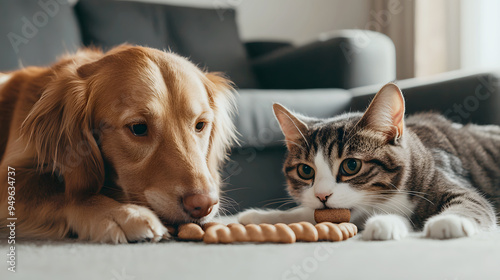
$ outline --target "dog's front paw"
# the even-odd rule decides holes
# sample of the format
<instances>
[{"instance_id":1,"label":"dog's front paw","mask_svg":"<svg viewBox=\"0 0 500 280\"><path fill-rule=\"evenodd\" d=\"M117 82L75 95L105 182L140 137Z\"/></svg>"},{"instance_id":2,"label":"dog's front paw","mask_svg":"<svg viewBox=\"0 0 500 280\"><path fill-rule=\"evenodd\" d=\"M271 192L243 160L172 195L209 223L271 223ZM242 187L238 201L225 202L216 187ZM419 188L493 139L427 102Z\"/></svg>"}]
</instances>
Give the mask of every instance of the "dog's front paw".
<instances>
[{"instance_id":1,"label":"dog's front paw","mask_svg":"<svg viewBox=\"0 0 500 280\"><path fill-rule=\"evenodd\" d=\"M128 204L121 207L114 217L115 222L117 222L124 233L128 241L139 241L148 239L154 242L156 242L164 238L166 239L170 238L167 228L162 223L155 213L146 207L130 204Z\"/></svg>"},{"instance_id":2,"label":"dog's front paw","mask_svg":"<svg viewBox=\"0 0 500 280\"><path fill-rule=\"evenodd\" d=\"M111 243L126 243L130 241L139 241L148 240L156 242L162 239L169 239L170 236L166 228L159 219L152 211L145 207L131 204L124 204L105 212L102 216L94 217L98 220L93 219L86 228L78 232L79 238L88 239L96 242Z\"/></svg>"},{"instance_id":3,"label":"dog's front paw","mask_svg":"<svg viewBox=\"0 0 500 280\"><path fill-rule=\"evenodd\" d=\"M371 217L367 220L364 231L362 235L364 240L399 240L407 236L409 231L407 223L404 218L396 215L379 215Z\"/></svg>"},{"instance_id":4,"label":"dog's front paw","mask_svg":"<svg viewBox=\"0 0 500 280\"><path fill-rule=\"evenodd\" d=\"M427 221L424 227L424 236L429 238L440 239L460 238L461 237L471 236L477 233L477 225L470 219L453 214L441 214L443 215L438 215L431 218Z\"/></svg>"},{"instance_id":5,"label":"dog's front paw","mask_svg":"<svg viewBox=\"0 0 500 280\"><path fill-rule=\"evenodd\" d=\"M252 209L250 209L243 212L238 215L238 219L239 223L247 225L248 224L259 224L264 222L264 218L265 214L261 213L263 212L258 210Z\"/></svg>"}]
</instances>

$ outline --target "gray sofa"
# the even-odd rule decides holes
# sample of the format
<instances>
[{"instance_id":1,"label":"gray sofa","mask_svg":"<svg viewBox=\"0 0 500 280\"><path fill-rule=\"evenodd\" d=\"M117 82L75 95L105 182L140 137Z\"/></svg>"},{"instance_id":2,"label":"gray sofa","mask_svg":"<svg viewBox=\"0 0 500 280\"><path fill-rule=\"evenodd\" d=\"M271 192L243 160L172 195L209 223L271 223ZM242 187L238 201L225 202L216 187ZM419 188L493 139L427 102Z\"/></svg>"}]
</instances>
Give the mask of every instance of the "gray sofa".
<instances>
[{"instance_id":1,"label":"gray sofa","mask_svg":"<svg viewBox=\"0 0 500 280\"><path fill-rule=\"evenodd\" d=\"M0 42L0 71L14 70L23 65L46 65L56 60L57 56L84 46L95 46L107 49L124 42L171 50L183 55L210 71L223 71L234 81L239 92L237 103L239 112L234 121L240 134L241 146L234 147L230 160L224 169L226 195L232 202L225 206L232 213L250 207L280 207L279 199L286 197L284 178L281 169L285 151L281 134L271 110L272 102L279 102L301 113L318 117L329 117L348 111L363 110L381 85L395 79L395 49L390 39L380 33L358 30L345 30L335 33L328 39L297 47L285 42L242 42L238 34L235 11L231 9L208 9L123 1L97 0L79 0L75 7L62 0L30 1L1 1L0 16L0 34L8 34ZM471 73L449 73L431 79L398 81L405 94L408 113L431 110L441 112L455 121L463 123L500 124L499 98L500 88L498 71ZM359 38L370 38L368 43L359 44ZM294 206L288 203L284 208Z\"/></svg>"}]
</instances>

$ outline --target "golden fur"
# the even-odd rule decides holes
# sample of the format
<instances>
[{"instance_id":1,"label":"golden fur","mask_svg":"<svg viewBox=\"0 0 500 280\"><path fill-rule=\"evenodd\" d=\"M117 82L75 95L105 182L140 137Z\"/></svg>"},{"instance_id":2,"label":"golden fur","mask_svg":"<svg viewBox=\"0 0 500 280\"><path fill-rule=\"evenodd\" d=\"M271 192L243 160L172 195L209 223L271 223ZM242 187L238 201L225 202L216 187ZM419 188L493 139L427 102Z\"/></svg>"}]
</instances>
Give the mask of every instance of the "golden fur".
<instances>
[{"instance_id":1,"label":"golden fur","mask_svg":"<svg viewBox=\"0 0 500 280\"><path fill-rule=\"evenodd\" d=\"M153 49L123 45L104 53L88 49L66 57L49 68L30 67L17 71L0 75L0 126L0 224L2 233L6 232L7 204L7 170L9 166L15 168L16 236L58 239L75 234L81 239L99 242L123 242L146 239L157 240L168 235L161 221L184 222L194 220L183 211L181 197L190 194L210 194L218 198L221 181L219 170L235 135L231 119L233 108L233 93L230 82L217 74L205 73L185 59L174 54ZM147 123L149 133L144 137L137 137L129 130L132 123ZM207 124L201 132L195 131L195 126L200 120ZM202 223L212 218L217 209L218 203L211 214L197 221Z\"/></svg>"}]
</instances>

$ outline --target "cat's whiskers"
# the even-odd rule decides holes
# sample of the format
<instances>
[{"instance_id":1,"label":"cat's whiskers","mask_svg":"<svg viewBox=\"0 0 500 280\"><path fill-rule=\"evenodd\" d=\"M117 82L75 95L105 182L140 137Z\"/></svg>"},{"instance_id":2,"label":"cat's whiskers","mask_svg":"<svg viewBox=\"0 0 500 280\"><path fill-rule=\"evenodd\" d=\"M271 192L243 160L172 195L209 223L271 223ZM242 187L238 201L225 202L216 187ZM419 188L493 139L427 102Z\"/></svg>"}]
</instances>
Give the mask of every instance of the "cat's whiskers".
<instances>
[{"instance_id":1,"label":"cat's whiskers","mask_svg":"<svg viewBox=\"0 0 500 280\"><path fill-rule=\"evenodd\" d=\"M271 206L269 205L277 204L281 203L281 205L276 208L284 207L283 206L291 203L295 203L295 200L291 199L292 198L289 198L280 200L276 201L273 201L268 203L262 206L264 207Z\"/></svg>"},{"instance_id":2,"label":"cat's whiskers","mask_svg":"<svg viewBox=\"0 0 500 280\"><path fill-rule=\"evenodd\" d=\"M407 214L407 212L400 208L401 206L402 207L408 210L411 214L412 216L414 213L414 211L406 206L403 202L396 200L389 200L385 202L384 205L388 206L391 208L404 215L407 219L412 225L414 228L415 226L415 225L411 219L411 216ZM398 203L400 207L398 207L398 205L393 205Z\"/></svg>"},{"instance_id":3,"label":"cat's whiskers","mask_svg":"<svg viewBox=\"0 0 500 280\"><path fill-rule=\"evenodd\" d=\"M364 213L362 217L364 219L365 219L372 215L369 211L364 208L366 206L364 205L357 205L359 206L355 208L364 212Z\"/></svg>"},{"instance_id":4,"label":"cat's whiskers","mask_svg":"<svg viewBox=\"0 0 500 280\"><path fill-rule=\"evenodd\" d=\"M410 222L414 226L416 225L411 221L411 217L406 213L409 212L412 216L414 213L414 211L406 206L404 203L398 200L387 200L387 196L382 194L369 194L370 197L375 199L379 198L386 199L383 204L389 207L395 211L397 215L399 213L404 215ZM404 211L401 207L400 209L401 206L409 211ZM397 204L399 205L394 205Z\"/></svg>"},{"instance_id":5,"label":"cat's whiskers","mask_svg":"<svg viewBox=\"0 0 500 280\"><path fill-rule=\"evenodd\" d=\"M399 191L401 190L397 188L397 186L390 182L389 183L395 190Z\"/></svg>"},{"instance_id":6,"label":"cat's whiskers","mask_svg":"<svg viewBox=\"0 0 500 280\"><path fill-rule=\"evenodd\" d=\"M400 193L416 193L425 195L429 195L427 193L423 192L413 191L409 190L405 190L397 188L394 184L389 182L389 183L395 190L396 191Z\"/></svg>"},{"instance_id":7,"label":"cat's whiskers","mask_svg":"<svg viewBox=\"0 0 500 280\"><path fill-rule=\"evenodd\" d=\"M421 193L419 192L410 191L404 190L384 190L380 191L376 191L380 194L395 193L399 193L406 194L424 199L425 200L433 205L434 205L434 203L428 199L421 195L416 193ZM425 195L428 195L424 193L422 193Z\"/></svg>"},{"instance_id":8,"label":"cat's whiskers","mask_svg":"<svg viewBox=\"0 0 500 280\"><path fill-rule=\"evenodd\" d=\"M295 201L290 201L286 202L277 207L277 209L279 209L289 204L295 203Z\"/></svg>"},{"instance_id":9,"label":"cat's whiskers","mask_svg":"<svg viewBox=\"0 0 500 280\"><path fill-rule=\"evenodd\" d=\"M389 203L384 204L388 206L393 210L394 210L395 214L399 214L398 212L399 212L404 215L407 219L412 225L414 228L415 226L415 225L412 221L410 216L403 211L398 207L396 205L392 205ZM373 203L366 203L365 201L364 205L366 205L372 208L376 208L377 209L385 214L394 214L394 213L391 213L384 209L378 206L377 204ZM364 211L367 212L367 217L375 215L380 213L376 213L375 210L372 214L368 213L370 212ZM409 209L407 210L409 210L413 213L414 212Z\"/></svg>"},{"instance_id":10,"label":"cat's whiskers","mask_svg":"<svg viewBox=\"0 0 500 280\"><path fill-rule=\"evenodd\" d=\"M276 198L263 201L261 202L272 202L279 201L277 202L281 201L292 200L294 199L291 197L282 197L280 198Z\"/></svg>"},{"instance_id":11,"label":"cat's whiskers","mask_svg":"<svg viewBox=\"0 0 500 280\"><path fill-rule=\"evenodd\" d=\"M427 193L423 192L422 192L407 190L398 189L393 183L389 183L390 185L394 187L395 190L402 191L417 193L427 195Z\"/></svg>"},{"instance_id":12,"label":"cat's whiskers","mask_svg":"<svg viewBox=\"0 0 500 280\"><path fill-rule=\"evenodd\" d=\"M289 204L296 203L296 202L293 198L289 197L284 197L286 198L282 198L272 199L264 201L265 202L270 202L266 204L262 207L266 207L275 204L281 204L276 208L279 209Z\"/></svg>"},{"instance_id":13,"label":"cat's whiskers","mask_svg":"<svg viewBox=\"0 0 500 280\"><path fill-rule=\"evenodd\" d=\"M389 212L384 209L380 207L375 203L365 203L367 206L378 209L381 212L383 212L383 214L390 214ZM375 215L375 212L374 213Z\"/></svg>"}]
</instances>

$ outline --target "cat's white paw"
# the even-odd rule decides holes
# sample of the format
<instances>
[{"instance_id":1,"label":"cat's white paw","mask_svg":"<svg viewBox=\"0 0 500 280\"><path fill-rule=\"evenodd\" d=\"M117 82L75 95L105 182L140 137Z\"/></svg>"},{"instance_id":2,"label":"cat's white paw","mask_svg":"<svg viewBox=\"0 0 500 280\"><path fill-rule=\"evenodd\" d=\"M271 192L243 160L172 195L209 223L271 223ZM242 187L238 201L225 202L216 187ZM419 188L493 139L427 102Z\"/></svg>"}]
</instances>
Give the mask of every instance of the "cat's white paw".
<instances>
[{"instance_id":1,"label":"cat's white paw","mask_svg":"<svg viewBox=\"0 0 500 280\"><path fill-rule=\"evenodd\" d=\"M238 219L239 223L244 224L259 224L264 222L263 219L265 215L262 211L257 210L253 209L249 209L249 210L244 211L238 215Z\"/></svg>"},{"instance_id":2,"label":"cat's white paw","mask_svg":"<svg viewBox=\"0 0 500 280\"><path fill-rule=\"evenodd\" d=\"M477 226L471 219L463 217L453 214L442 214L430 218L426 223L424 227L424 236L429 238L438 239L444 239L457 238L471 236L477 233Z\"/></svg>"},{"instance_id":3,"label":"cat's white paw","mask_svg":"<svg viewBox=\"0 0 500 280\"><path fill-rule=\"evenodd\" d=\"M379 215L371 217L367 221L362 236L364 240L399 240L407 236L409 231L407 223L403 217L395 215Z\"/></svg>"}]
</instances>

